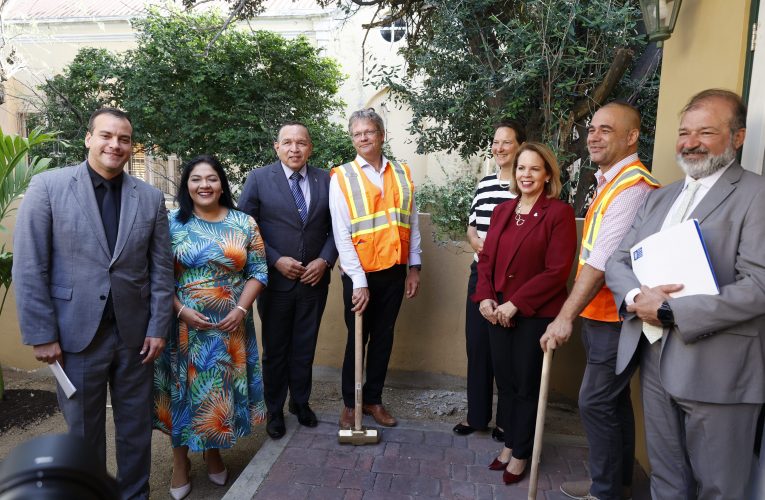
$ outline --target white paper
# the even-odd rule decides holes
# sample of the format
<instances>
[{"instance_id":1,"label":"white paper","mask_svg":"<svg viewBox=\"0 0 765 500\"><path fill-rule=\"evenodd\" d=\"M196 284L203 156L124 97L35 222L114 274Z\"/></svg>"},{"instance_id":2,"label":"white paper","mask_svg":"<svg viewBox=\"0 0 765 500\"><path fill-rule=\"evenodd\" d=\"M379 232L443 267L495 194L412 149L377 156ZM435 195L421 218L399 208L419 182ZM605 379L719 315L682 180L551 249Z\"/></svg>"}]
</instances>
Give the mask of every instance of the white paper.
<instances>
[{"instance_id":1,"label":"white paper","mask_svg":"<svg viewBox=\"0 0 765 500\"><path fill-rule=\"evenodd\" d=\"M702 235L698 227L698 220L691 219L662 230L646 238L631 248L632 269L641 284L651 287L668 284L680 284L685 285L681 290L670 294L674 298L698 294L717 295L719 291L714 274L705 249Z\"/></svg>"},{"instance_id":2,"label":"white paper","mask_svg":"<svg viewBox=\"0 0 765 500\"><path fill-rule=\"evenodd\" d=\"M57 381L66 395L67 399L69 399L76 393L76 389L66 374L58 361L54 361L56 362L49 364L49 366Z\"/></svg>"}]
</instances>

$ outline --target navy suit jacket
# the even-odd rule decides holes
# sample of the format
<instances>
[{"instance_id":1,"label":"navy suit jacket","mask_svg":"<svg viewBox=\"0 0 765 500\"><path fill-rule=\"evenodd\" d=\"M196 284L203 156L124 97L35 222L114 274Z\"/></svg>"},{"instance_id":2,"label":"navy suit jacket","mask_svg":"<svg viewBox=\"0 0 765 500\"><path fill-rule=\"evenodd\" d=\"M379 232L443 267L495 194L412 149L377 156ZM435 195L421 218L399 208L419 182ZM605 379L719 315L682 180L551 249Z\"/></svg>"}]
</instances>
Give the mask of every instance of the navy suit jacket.
<instances>
[{"instance_id":1,"label":"navy suit jacket","mask_svg":"<svg viewBox=\"0 0 765 500\"><path fill-rule=\"evenodd\" d=\"M477 288L471 299L477 303L484 299L497 299L497 293L502 293L503 302L511 301L523 317L556 317L567 296L566 285L575 254L577 240L574 214L571 206L559 200L540 196L527 216L524 225L512 227L516 230L516 237L506 247L500 247L500 237L510 224L515 224L514 213L519 198L500 203L494 210L482 252L479 255ZM498 253L510 253L508 269L497 269ZM495 291L495 277L498 272L502 275L497 281L500 286Z\"/></svg>"},{"instance_id":2,"label":"navy suit jacket","mask_svg":"<svg viewBox=\"0 0 765 500\"><path fill-rule=\"evenodd\" d=\"M333 266L338 256L333 237L329 207L329 173L311 166L307 166L307 180L310 184L310 205L308 209L308 217L304 226L301 219L281 163L279 161L254 170L248 176L239 199L239 209L251 215L257 222L265 244L269 273L269 289L279 291L290 291L298 281L289 279L282 275L274 266L277 260L283 256L289 256L305 264L321 257ZM331 272L326 272L317 286L327 286L330 280Z\"/></svg>"}]
</instances>

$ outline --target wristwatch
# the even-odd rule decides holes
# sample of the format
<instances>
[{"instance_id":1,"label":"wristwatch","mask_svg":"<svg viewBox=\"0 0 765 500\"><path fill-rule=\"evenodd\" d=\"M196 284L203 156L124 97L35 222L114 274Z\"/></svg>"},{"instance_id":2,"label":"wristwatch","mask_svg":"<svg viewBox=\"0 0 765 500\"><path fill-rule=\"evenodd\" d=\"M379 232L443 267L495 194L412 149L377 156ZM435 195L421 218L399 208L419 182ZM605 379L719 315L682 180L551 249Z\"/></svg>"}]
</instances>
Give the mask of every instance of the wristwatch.
<instances>
[{"instance_id":1,"label":"wristwatch","mask_svg":"<svg viewBox=\"0 0 765 500\"><path fill-rule=\"evenodd\" d=\"M409 269L416 269L421 272L422 266L421 264L417 264L415 265L411 265L410 264Z\"/></svg>"},{"instance_id":2,"label":"wristwatch","mask_svg":"<svg viewBox=\"0 0 765 500\"><path fill-rule=\"evenodd\" d=\"M664 327L670 327L674 325L674 315L672 310L667 301L664 301L658 309L657 312L657 317Z\"/></svg>"}]
</instances>

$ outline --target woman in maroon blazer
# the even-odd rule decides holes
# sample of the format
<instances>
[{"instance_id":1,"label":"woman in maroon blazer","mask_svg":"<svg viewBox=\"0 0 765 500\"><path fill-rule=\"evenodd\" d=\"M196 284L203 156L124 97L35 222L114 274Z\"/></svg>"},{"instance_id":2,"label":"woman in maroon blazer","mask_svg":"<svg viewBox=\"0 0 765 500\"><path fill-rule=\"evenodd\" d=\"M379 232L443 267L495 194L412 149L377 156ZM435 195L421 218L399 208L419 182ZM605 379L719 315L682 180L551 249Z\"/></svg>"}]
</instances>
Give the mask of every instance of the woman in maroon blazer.
<instances>
[{"instance_id":1,"label":"woman in maroon blazer","mask_svg":"<svg viewBox=\"0 0 765 500\"><path fill-rule=\"evenodd\" d=\"M499 205L494 211L478 265L478 283L472 300L480 303L481 314L490 322L489 339L499 398L509 410L500 426L505 429L505 447L489 468L503 471L503 480L508 485L523 479L532 449L543 354L538 342L549 323L555 318L567 296L566 284L576 250L576 230L573 210L569 205L557 199L561 191L560 171L552 151L542 143L527 142L520 147L516 156L511 178L511 191L520 196Z\"/></svg>"}]
</instances>

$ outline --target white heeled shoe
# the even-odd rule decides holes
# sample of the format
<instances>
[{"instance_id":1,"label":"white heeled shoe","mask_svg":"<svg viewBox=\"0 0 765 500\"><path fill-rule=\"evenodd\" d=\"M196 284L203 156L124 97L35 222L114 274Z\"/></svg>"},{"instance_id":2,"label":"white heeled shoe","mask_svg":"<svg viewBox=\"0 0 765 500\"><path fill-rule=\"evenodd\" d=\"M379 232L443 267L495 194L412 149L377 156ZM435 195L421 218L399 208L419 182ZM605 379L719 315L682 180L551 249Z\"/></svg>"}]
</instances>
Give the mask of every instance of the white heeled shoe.
<instances>
[{"instance_id":1,"label":"white heeled shoe","mask_svg":"<svg viewBox=\"0 0 765 500\"><path fill-rule=\"evenodd\" d=\"M187 483L177 488L170 487L170 493L171 497L175 500L181 500L188 496L191 490L191 480Z\"/></svg>"},{"instance_id":2,"label":"white heeled shoe","mask_svg":"<svg viewBox=\"0 0 765 500\"><path fill-rule=\"evenodd\" d=\"M181 500L188 496L191 490L191 464L190 459L187 458L187 468L188 482L180 487L174 488L171 482L170 493L171 497L175 500Z\"/></svg>"},{"instance_id":3,"label":"white heeled shoe","mask_svg":"<svg viewBox=\"0 0 765 500\"><path fill-rule=\"evenodd\" d=\"M219 486L223 486L226 484L228 477L228 472L224 465L223 471L216 473L208 473L208 477L211 482ZM206 461L206 449L203 453L203 461L207 462Z\"/></svg>"},{"instance_id":4,"label":"white heeled shoe","mask_svg":"<svg viewBox=\"0 0 765 500\"><path fill-rule=\"evenodd\" d=\"M224 470L218 473L208 473L208 477L211 482L219 486L223 486L226 484L228 477L228 471L224 467Z\"/></svg>"}]
</instances>

